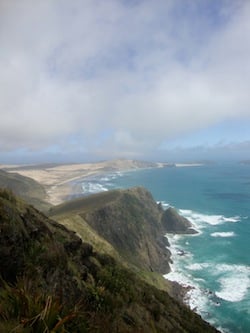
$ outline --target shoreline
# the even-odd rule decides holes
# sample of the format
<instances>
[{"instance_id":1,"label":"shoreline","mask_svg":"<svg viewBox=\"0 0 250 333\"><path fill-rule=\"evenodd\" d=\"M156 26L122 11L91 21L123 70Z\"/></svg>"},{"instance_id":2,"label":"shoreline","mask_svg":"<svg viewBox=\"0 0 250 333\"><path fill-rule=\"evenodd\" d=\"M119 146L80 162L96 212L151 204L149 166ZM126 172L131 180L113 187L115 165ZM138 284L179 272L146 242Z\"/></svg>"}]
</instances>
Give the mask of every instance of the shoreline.
<instances>
[{"instance_id":1,"label":"shoreline","mask_svg":"<svg viewBox=\"0 0 250 333\"><path fill-rule=\"evenodd\" d=\"M108 161L96 163L68 164L64 164L56 166L43 167L41 166L8 166L1 166L4 170L10 173L17 173L23 176L31 178L43 185L47 195L47 200L50 204L55 205L62 204L65 200L69 200L77 191L80 195L79 186L80 181L93 176L100 176L104 174L115 172L122 172L132 170L137 170L145 168L152 168L157 166L145 162L141 163L131 160L116 160L114 161Z\"/></svg>"},{"instance_id":2,"label":"shoreline","mask_svg":"<svg viewBox=\"0 0 250 333\"><path fill-rule=\"evenodd\" d=\"M86 174L82 174L81 176L73 178L51 186L47 185L45 188L47 195L47 199L50 204L55 205L55 206L60 204L71 199L75 196L80 195L81 191L80 190L81 186L80 185L82 179L82 181L92 175L98 175L98 173L88 173Z\"/></svg>"},{"instance_id":3,"label":"shoreline","mask_svg":"<svg viewBox=\"0 0 250 333\"><path fill-rule=\"evenodd\" d=\"M97 176L109 173L116 172L136 171L138 170L158 168L173 167L194 167L203 166L203 163L175 163L147 162L132 160L127 160L119 159L117 160L105 161L93 163L80 163L70 164L50 165L46 164L42 165L0 165L0 168L10 173L16 173L33 179L44 186L47 196L48 203L55 205L60 204L74 196L76 189L79 195L80 194L79 187L75 184L91 176Z\"/></svg>"}]
</instances>

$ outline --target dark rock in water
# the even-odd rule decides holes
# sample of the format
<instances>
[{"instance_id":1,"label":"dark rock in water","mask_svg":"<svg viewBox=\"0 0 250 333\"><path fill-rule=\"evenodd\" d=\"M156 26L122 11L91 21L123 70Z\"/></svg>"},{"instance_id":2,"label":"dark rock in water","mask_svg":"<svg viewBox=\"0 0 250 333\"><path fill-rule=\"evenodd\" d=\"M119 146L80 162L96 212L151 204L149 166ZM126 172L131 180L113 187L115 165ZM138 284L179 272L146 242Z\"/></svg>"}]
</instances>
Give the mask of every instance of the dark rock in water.
<instances>
[{"instance_id":1,"label":"dark rock in water","mask_svg":"<svg viewBox=\"0 0 250 333\"><path fill-rule=\"evenodd\" d=\"M164 212L162 216L162 223L166 233L183 234L195 234L198 232L191 227L193 227L190 221L184 217L178 214L178 213L174 208L170 207L165 211Z\"/></svg>"},{"instance_id":2,"label":"dark rock in water","mask_svg":"<svg viewBox=\"0 0 250 333\"><path fill-rule=\"evenodd\" d=\"M178 248L177 253L179 256L183 256L187 254L184 250L180 249L179 250Z\"/></svg>"}]
</instances>

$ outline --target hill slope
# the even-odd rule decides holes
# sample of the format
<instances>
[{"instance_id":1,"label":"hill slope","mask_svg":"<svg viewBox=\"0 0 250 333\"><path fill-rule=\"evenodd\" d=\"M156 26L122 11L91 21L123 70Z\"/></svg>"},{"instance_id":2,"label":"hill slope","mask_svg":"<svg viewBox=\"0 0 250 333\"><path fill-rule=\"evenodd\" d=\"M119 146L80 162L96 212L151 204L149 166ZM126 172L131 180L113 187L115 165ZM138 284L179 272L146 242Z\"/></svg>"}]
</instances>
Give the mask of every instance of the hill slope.
<instances>
[{"instance_id":1,"label":"hill slope","mask_svg":"<svg viewBox=\"0 0 250 333\"><path fill-rule=\"evenodd\" d=\"M10 173L0 169L0 187L9 189L15 193L16 195L21 197L26 200L40 210L47 211L51 205L46 202L46 192L43 186L34 180L28 177L26 177L16 173Z\"/></svg>"},{"instance_id":2,"label":"hill slope","mask_svg":"<svg viewBox=\"0 0 250 333\"><path fill-rule=\"evenodd\" d=\"M165 292L159 290L145 283L129 270L123 267L111 257L98 252L89 244L84 242L73 232L68 230L63 226L49 219L38 211L15 197L9 192L5 190L0 190L0 272L1 276L0 285L0 332L7 332L14 331L19 333L30 332L104 332L193 332L218 332L187 308L173 299Z\"/></svg>"}]
</instances>

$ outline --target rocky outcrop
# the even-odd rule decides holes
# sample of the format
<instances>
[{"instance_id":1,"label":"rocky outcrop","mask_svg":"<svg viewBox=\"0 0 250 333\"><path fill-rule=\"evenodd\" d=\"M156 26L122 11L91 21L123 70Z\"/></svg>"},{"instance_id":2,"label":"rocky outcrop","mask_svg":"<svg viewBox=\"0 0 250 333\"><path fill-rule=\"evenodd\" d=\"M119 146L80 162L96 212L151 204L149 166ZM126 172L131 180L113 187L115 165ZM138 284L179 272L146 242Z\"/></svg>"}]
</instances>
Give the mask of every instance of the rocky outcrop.
<instances>
[{"instance_id":1,"label":"rocky outcrop","mask_svg":"<svg viewBox=\"0 0 250 333\"><path fill-rule=\"evenodd\" d=\"M161 222L166 233L181 234L196 234L197 232L193 227L193 226L189 220L182 216L178 214L178 212L173 208L171 207L164 211L161 218Z\"/></svg>"}]
</instances>

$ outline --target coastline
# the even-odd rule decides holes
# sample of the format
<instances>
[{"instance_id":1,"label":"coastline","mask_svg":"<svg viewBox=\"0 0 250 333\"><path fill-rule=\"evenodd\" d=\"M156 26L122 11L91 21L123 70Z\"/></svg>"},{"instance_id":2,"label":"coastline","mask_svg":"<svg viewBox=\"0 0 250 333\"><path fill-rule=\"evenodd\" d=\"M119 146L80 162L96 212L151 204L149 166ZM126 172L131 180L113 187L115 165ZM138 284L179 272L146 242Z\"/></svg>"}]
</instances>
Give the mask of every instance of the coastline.
<instances>
[{"instance_id":1,"label":"coastline","mask_svg":"<svg viewBox=\"0 0 250 333\"><path fill-rule=\"evenodd\" d=\"M87 181L93 177L102 177L102 176L118 172L135 171L145 169L158 168L162 168L162 165L137 167L139 166L132 163L120 163L113 165L109 162L100 162L102 163L84 164L77 164L54 166L56 167L18 169L8 170L11 172L16 172L34 179L44 186L48 197L47 200L53 205L57 205L69 200L77 197L81 194L83 194L82 182ZM188 306L193 311L201 315L197 309L197 304L191 302L193 298L196 297L205 296L197 293L199 290L189 282L187 284L175 277L174 271L164 275L165 279L171 282L171 296L177 299ZM175 167L183 167L200 166L203 164L195 164L175 165ZM174 251L173 245L170 245L170 252ZM169 279L170 275L173 275L174 279ZM175 266L175 262L173 262L172 268ZM166 165L163 167L170 167ZM173 252L171 257L173 258Z\"/></svg>"},{"instance_id":2,"label":"coastline","mask_svg":"<svg viewBox=\"0 0 250 333\"><path fill-rule=\"evenodd\" d=\"M103 185L104 190L117 186L126 187L126 185L132 186L137 182L143 186L149 184L150 191L158 193L157 185L158 179L171 174L169 186L160 187L163 192L156 199L163 202L164 207L171 205L178 208L180 213L194 223L200 232L195 238L194 235L186 237L176 244L177 248L184 251L185 255L172 256L173 262L171 268L174 272L173 279L183 285L194 286L187 294L186 301L191 309L200 315L214 326L223 330L221 327L233 327L237 321L243 327L250 327L247 320L242 317L237 308L237 304L245 308L249 299L249 293L246 287L250 276L247 256L246 252L235 250L235 254L240 253L242 262L233 257L209 256L210 252L225 253L222 248L228 248L228 244L232 244L232 250L234 245L243 241L241 245L247 247L246 235L241 234L243 227L247 228L250 220L247 200L235 200L240 199L247 199L246 192L249 176L249 169L238 167L230 168L230 172L222 173L222 166L214 164L209 167L190 168L190 178L188 168L157 170L157 167L141 173L142 168L117 169L111 168L107 169L99 168L99 172L88 176L86 169L81 170L81 177L72 174L71 180L67 177L68 183L61 179L65 183L51 190L58 194L60 200L70 199L75 193L86 192L91 193L93 188L88 185L99 185L99 183ZM229 196L229 193L221 193L225 183L230 185L235 196ZM230 321L227 311L230 304L232 314L237 315L239 319ZM193 194L192 179L198 179L195 191L200 192L199 197ZM205 253L200 246L206 242L214 245ZM231 281L235 285L240 278L240 288L230 290ZM242 182L242 186L238 188L239 180L243 180L242 175L247 183ZM174 185L179 191L170 192ZM197 302L190 303L190 297ZM156 179L155 185L152 179L155 175ZM172 243L170 252L174 252ZM179 272L179 281L175 278ZM179 173L187 178L179 177ZM225 170L229 171L227 163ZM113 181L113 176L119 179ZM208 188L209 192L202 190ZM166 280L171 276L166 275ZM190 281L184 280L185 276ZM63 194L61 189L66 190ZM151 172L156 173L151 176ZM144 182L145 174L147 178ZM51 192L51 197L55 196Z\"/></svg>"},{"instance_id":3,"label":"coastline","mask_svg":"<svg viewBox=\"0 0 250 333\"><path fill-rule=\"evenodd\" d=\"M70 164L66 164L54 166L38 166L34 165L24 166L12 166L6 165L1 167L6 171L12 173L17 173L23 176L31 178L43 185L47 194L47 201L53 205L58 205L69 199L77 193L80 194L79 185L80 181L92 176L97 176L113 172L117 172L142 169L145 168L153 168L158 166L152 163L133 161L135 160L116 160L114 161L107 161L95 163Z\"/></svg>"}]
</instances>

